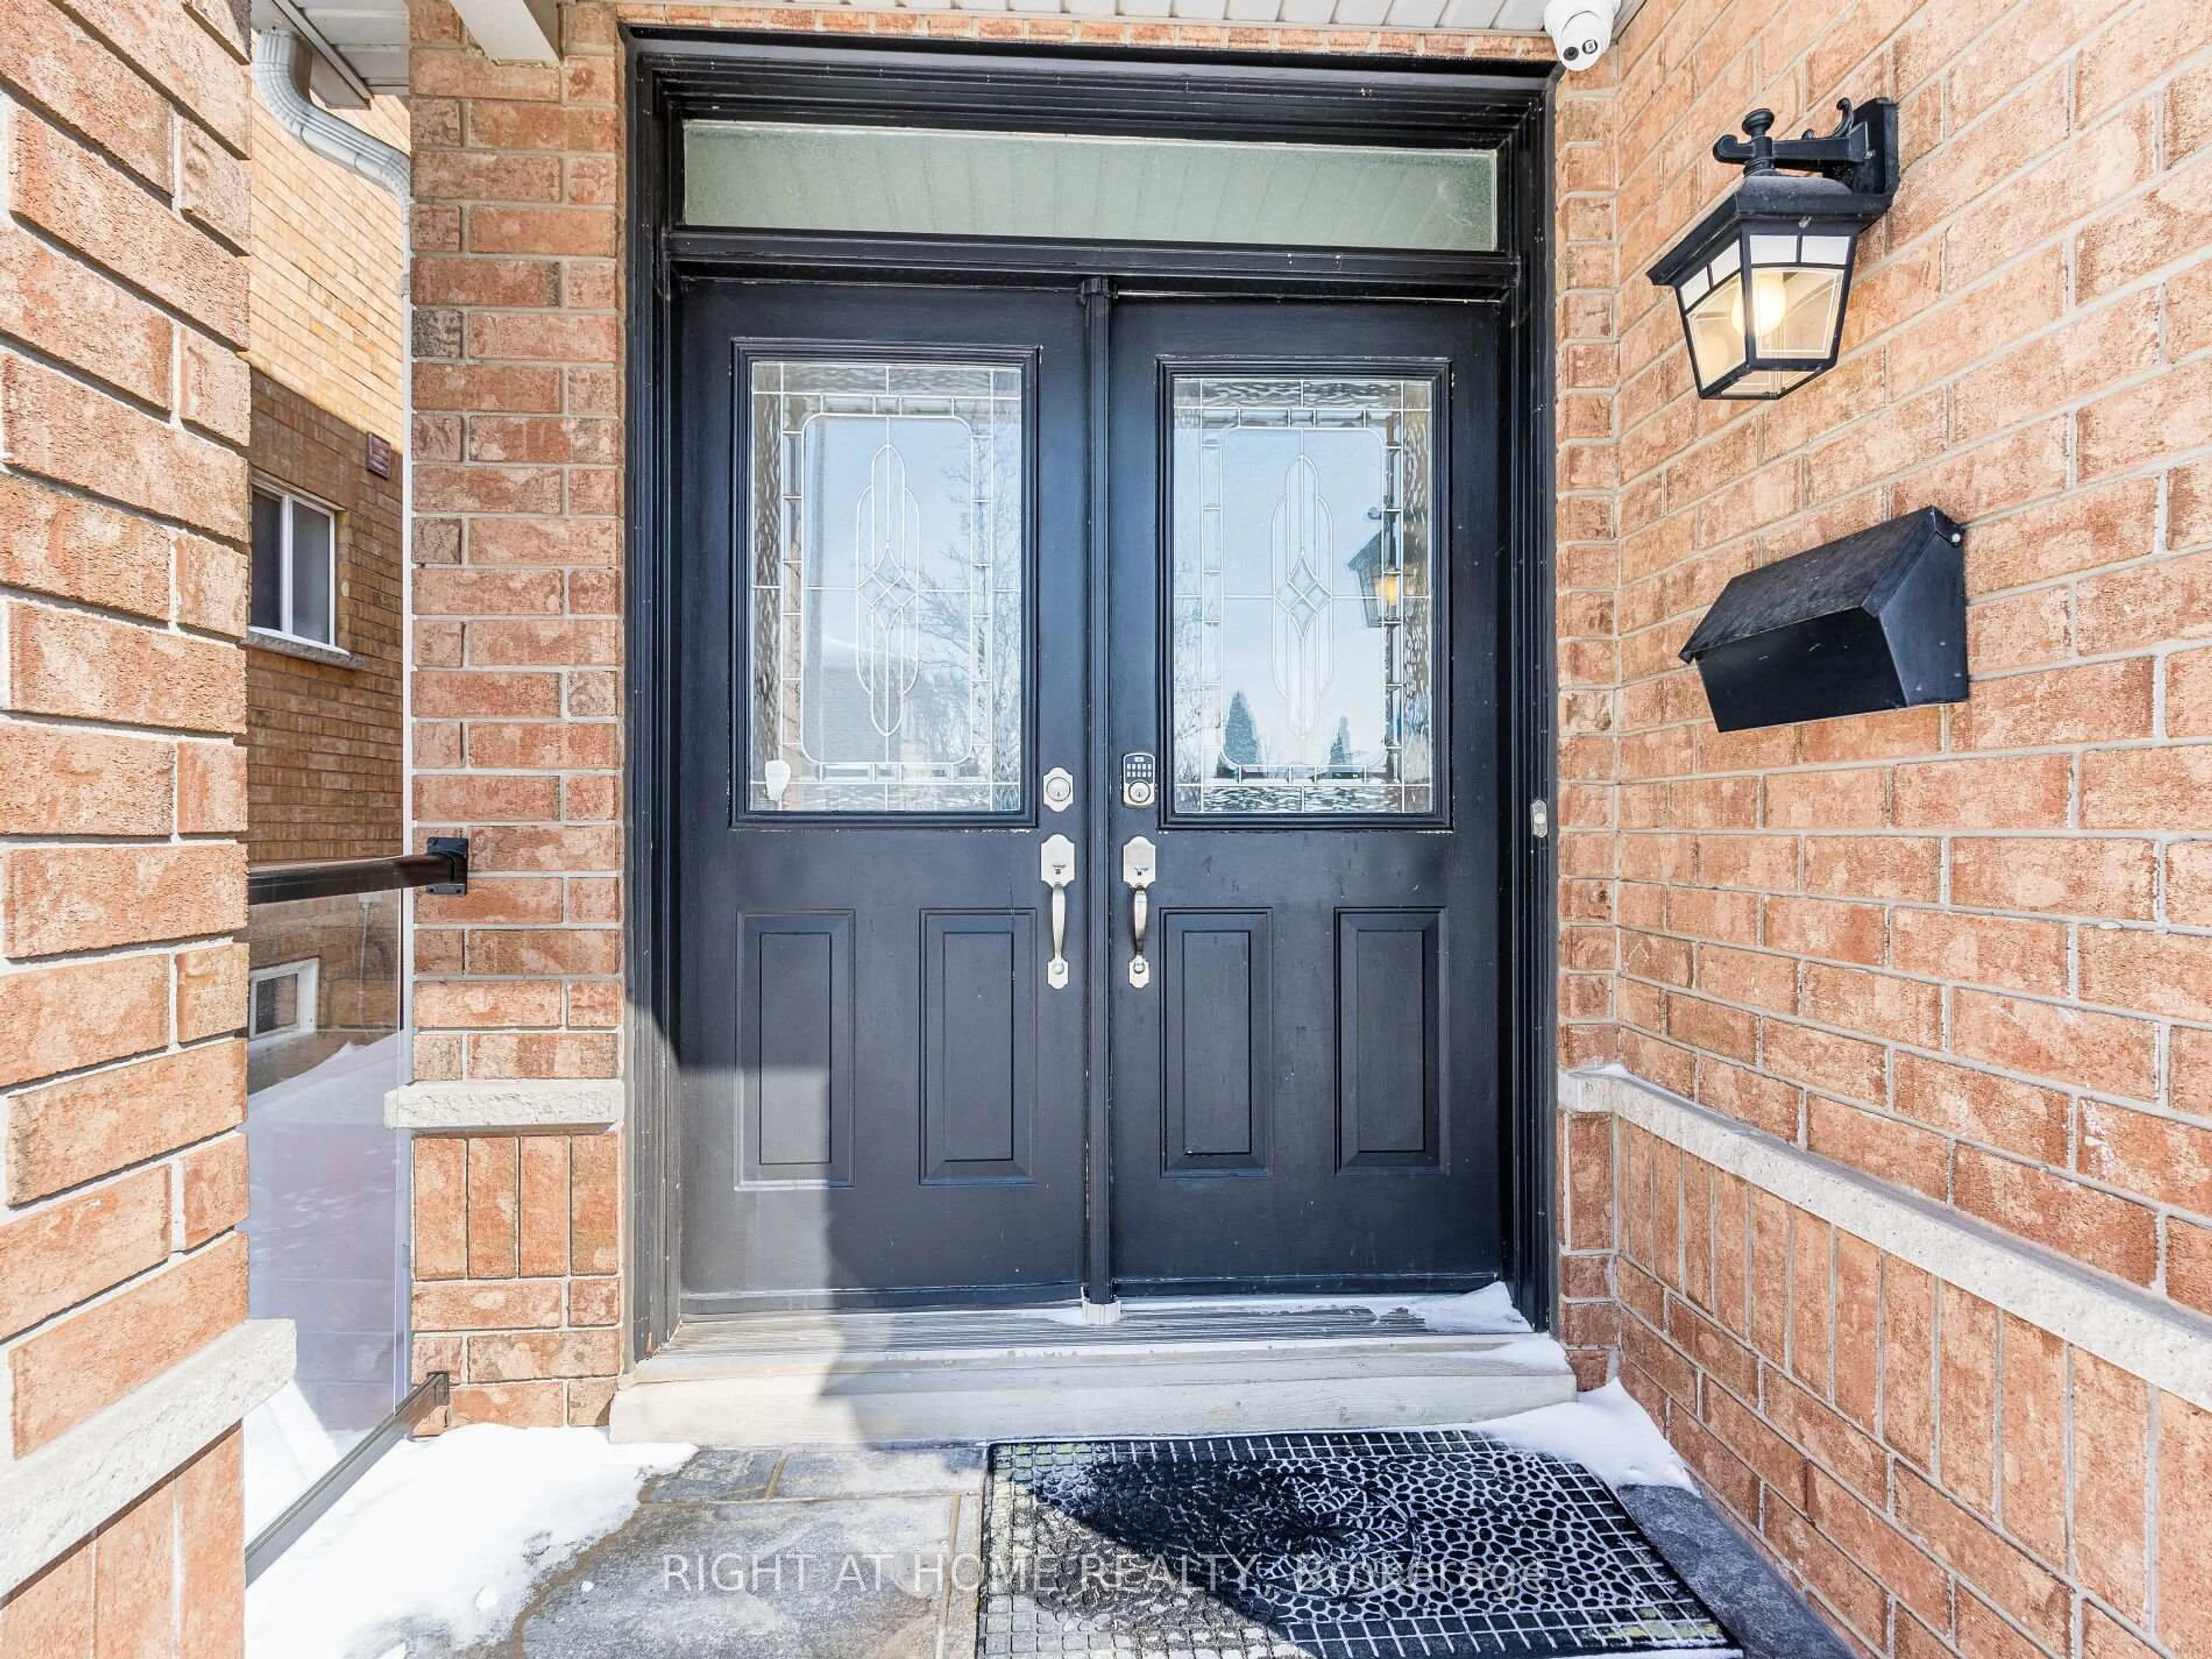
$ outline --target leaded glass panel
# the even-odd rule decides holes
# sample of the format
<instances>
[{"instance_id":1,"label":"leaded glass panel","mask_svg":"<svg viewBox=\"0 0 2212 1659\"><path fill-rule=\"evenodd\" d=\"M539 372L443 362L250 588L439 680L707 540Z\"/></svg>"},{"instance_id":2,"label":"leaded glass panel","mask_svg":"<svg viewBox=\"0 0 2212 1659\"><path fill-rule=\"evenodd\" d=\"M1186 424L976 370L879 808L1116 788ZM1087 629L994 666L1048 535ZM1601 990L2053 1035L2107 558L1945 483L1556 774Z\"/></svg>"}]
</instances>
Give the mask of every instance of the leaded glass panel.
<instances>
[{"instance_id":1,"label":"leaded glass panel","mask_svg":"<svg viewBox=\"0 0 2212 1659\"><path fill-rule=\"evenodd\" d=\"M750 368L751 502L750 634L752 678L747 805L754 811L929 814L1017 813L1024 807L1024 375L1018 366L981 363L789 358L753 360Z\"/></svg>"},{"instance_id":2,"label":"leaded glass panel","mask_svg":"<svg viewBox=\"0 0 2212 1659\"><path fill-rule=\"evenodd\" d=\"M1432 380L1375 374L1177 374L1171 388L1171 673L1175 811L1196 814L1426 815L1435 811Z\"/></svg>"}]
</instances>

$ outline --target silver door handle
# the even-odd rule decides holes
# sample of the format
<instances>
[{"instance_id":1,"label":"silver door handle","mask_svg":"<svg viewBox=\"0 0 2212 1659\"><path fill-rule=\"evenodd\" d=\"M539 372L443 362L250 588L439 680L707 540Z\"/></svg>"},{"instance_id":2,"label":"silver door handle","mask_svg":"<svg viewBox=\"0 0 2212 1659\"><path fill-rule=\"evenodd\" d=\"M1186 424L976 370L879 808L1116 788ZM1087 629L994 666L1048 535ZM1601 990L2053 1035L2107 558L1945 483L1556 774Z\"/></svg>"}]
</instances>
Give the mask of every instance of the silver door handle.
<instances>
[{"instance_id":1,"label":"silver door handle","mask_svg":"<svg viewBox=\"0 0 2212 1659\"><path fill-rule=\"evenodd\" d=\"M1133 988L1146 988L1151 977L1151 967L1146 952L1149 915L1148 890L1157 875L1157 848L1148 838L1138 836L1124 845L1122 864L1123 880L1133 892L1133 953L1128 969L1128 981Z\"/></svg>"},{"instance_id":2,"label":"silver door handle","mask_svg":"<svg viewBox=\"0 0 2212 1659\"><path fill-rule=\"evenodd\" d=\"M1043 842L1041 852L1042 878L1051 892L1053 955L1048 965L1048 984L1055 989L1067 987L1071 972L1065 954L1066 914L1066 890L1075 874L1075 848L1066 835L1054 835Z\"/></svg>"}]
</instances>

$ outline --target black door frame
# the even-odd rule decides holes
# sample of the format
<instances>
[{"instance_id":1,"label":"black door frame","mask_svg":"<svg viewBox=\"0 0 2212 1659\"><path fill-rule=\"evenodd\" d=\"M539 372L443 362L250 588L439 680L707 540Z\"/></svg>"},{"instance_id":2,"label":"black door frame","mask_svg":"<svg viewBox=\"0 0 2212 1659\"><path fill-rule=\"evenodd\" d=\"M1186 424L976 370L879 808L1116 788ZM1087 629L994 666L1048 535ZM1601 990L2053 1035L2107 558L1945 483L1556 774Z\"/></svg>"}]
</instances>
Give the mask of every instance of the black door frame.
<instances>
[{"instance_id":1,"label":"black door frame","mask_svg":"<svg viewBox=\"0 0 2212 1659\"><path fill-rule=\"evenodd\" d=\"M1554 791L1552 121L1550 65L1105 49L1093 52L945 43L837 45L786 34L624 28L629 64L627 808L628 1137L630 1210L627 1326L633 1363L667 1340L680 1305L678 1082L668 1030L673 1018L672 674L669 322L677 280L684 275L1078 283L1090 315L1093 411L1102 416L1110 293L1358 294L1487 301L1503 309L1507 362L1504 785L1508 864L1500 894L1504 994L1507 1278L1518 1305L1555 1330L1555 854L1533 813ZM693 115L1000 130L1497 148L1501 251L1489 254L1391 253L690 229L678 222L678 124ZM1110 1291L1105 1067L1093 1065L1087 1110L1086 1286L1095 1297ZM1103 615L1105 455L1094 442L1091 485L1093 614ZM1087 982L1093 1034L1105 1029L1107 930L1092 928ZM1103 654L1092 650L1091 777L1107 776ZM1105 791L1091 788L1091 845L1107 846ZM1089 879L1104 901L1111 860L1093 856Z\"/></svg>"}]
</instances>

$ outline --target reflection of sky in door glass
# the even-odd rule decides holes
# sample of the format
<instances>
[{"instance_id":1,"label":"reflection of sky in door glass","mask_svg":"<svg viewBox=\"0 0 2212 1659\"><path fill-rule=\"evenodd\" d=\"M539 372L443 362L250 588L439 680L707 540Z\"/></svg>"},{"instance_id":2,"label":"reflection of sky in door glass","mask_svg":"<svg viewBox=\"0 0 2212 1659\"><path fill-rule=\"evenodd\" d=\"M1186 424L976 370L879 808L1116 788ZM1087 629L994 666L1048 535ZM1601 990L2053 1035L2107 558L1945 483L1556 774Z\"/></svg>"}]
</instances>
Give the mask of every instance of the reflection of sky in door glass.
<instances>
[{"instance_id":1,"label":"reflection of sky in door glass","mask_svg":"<svg viewBox=\"0 0 2212 1659\"><path fill-rule=\"evenodd\" d=\"M1021 593L1020 374L1017 369L951 364L784 362L753 365L752 736L749 801L757 811L1008 811L1021 805Z\"/></svg>"},{"instance_id":2,"label":"reflection of sky in door glass","mask_svg":"<svg viewBox=\"0 0 2212 1659\"><path fill-rule=\"evenodd\" d=\"M1431 809L1428 713L1427 381L1201 380L1177 380L1173 447L1173 584L1176 805L1184 811L1423 812Z\"/></svg>"}]
</instances>

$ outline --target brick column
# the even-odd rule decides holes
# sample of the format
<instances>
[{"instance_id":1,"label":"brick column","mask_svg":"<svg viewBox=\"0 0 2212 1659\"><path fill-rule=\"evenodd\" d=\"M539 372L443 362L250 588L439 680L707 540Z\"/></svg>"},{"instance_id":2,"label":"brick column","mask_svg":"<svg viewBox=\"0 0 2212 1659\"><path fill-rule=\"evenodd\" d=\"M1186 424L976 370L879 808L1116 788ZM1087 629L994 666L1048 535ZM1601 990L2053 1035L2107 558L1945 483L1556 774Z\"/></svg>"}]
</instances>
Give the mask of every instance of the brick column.
<instances>
[{"instance_id":1,"label":"brick column","mask_svg":"<svg viewBox=\"0 0 2212 1659\"><path fill-rule=\"evenodd\" d=\"M445 0L419 0L414 12L416 617L414 834L466 834L472 842L471 893L464 900L424 898L417 906L415 1077L422 1083L489 1085L503 1103L528 1096L517 1082L614 1079L619 1071L623 991L621 771L622 493L618 58L611 9L564 6L565 62L555 66L495 65L474 50ZM619 1138L593 1134L422 1138L416 1144L417 1368L453 1370L455 1420L599 1421L617 1369ZM489 1109L476 1127L511 1122Z\"/></svg>"},{"instance_id":2,"label":"brick column","mask_svg":"<svg viewBox=\"0 0 2212 1659\"><path fill-rule=\"evenodd\" d=\"M86 1654L96 1623L104 1651L236 1654L243 1613L240 1437L234 1427L175 1443L141 1431L114 1445L115 1425L178 1383L173 1368L237 1337L246 1314L244 986L245 678L248 422L245 31L228 6L137 0L74 6L14 0L0 28L0 104L9 173L0 251L0 1097L6 1161L0 1192L0 1458L1 1654ZM117 1472L155 1445L175 1460L138 1481ZM82 1512L104 1468L120 1514Z\"/></svg>"},{"instance_id":3,"label":"brick column","mask_svg":"<svg viewBox=\"0 0 2212 1659\"><path fill-rule=\"evenodd\" d=\"M1618 648L1613 636L1615 591L1619 578L1617 394L1619 371L1614 127L1619 87L1612 60L1563 81L1556 95L1557 331L1560 392L1557 421L1556 585L1559 758L1556 805L1559 856L1560 1064L1571 1067L1613 1060L1617 1051L1613 988L1619 951L1614 909L1618 873ZM1604 1381L1618 1334L1612 1271L1614 1241L1613 1133L1606 1115L1582 1113L1571 1084L1563 1092L1559 1127L1561 1336L1585 1387Z\"/></svg>"}]
</instances>

